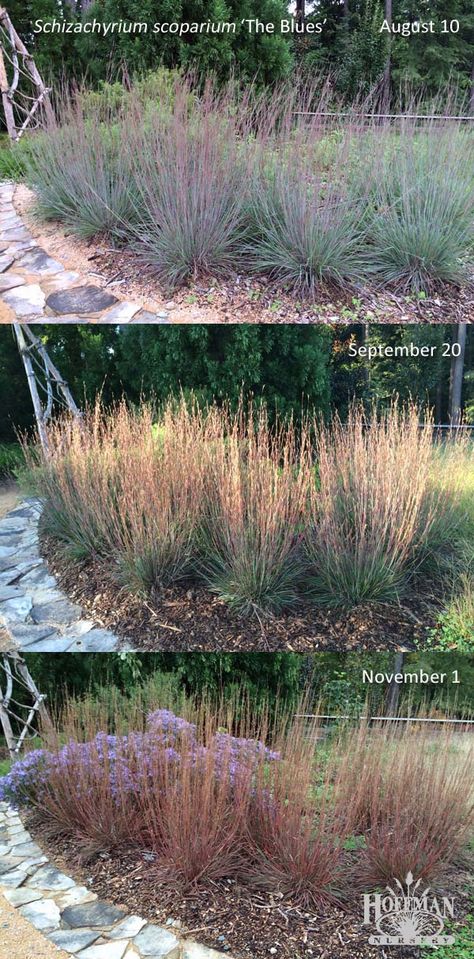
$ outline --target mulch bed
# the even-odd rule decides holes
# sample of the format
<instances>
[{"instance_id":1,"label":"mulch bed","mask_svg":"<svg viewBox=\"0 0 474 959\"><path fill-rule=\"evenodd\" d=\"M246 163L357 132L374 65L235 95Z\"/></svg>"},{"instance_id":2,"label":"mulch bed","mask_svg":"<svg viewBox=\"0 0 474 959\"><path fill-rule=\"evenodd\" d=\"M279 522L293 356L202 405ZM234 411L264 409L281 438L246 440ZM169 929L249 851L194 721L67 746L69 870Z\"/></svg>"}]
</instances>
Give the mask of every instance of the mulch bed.
<instances>
[{"instance_id":1,"label":"mulch bed","mask_svg":"<svg viewBox=\"0 0 474 959\"><path fill-rule=\"evenodd\" d=\"M422 953L418 947L382 947L369 944L368 940L375 930L362 925L363 917L362 892L355 892L343 909L333 906L313 912L307 912L285 898L276 890L271 894L255 892L234 881L224 880L191 890L172 888L160 882L153 873L153 854L137 849L112 854L106 851L86 857L79 852L81 844L72 840L45 838L45 830L38 819L30 815L28 826L34 837L55 864L95 892L98 896L160 925L175 921L182 933L204 945L229 953L236 959L267 959L272 955L279 959L420 959ZM455 921L461 923L469 911L468 883L473 880L466 866L459 865L448 868L436 886L436 895L455 897Z\"/></svg>"},{"instance_id":2,"label":"mulch bed","mask_svg":"<svg viewBox=\"0 0 474 959\"><path fill-rule=\"evenodd\" d=\"M330 609L302 603L298 612L265 619L240 617L205 589L187 586L164 589L159 596L145 598L120 587L103 561L71 562L52 540L42 537L42 551L48 566L69 598L80 605L96 625L108 628L140 650L187 651L271 652L283 650L301 652L363 649L372 650L413 650L418 644L426 642L428 631L436 622L438 600L430 584L425 582L405 598L403 606L384 603L366 603L351 609Z\"/></svg>"},{"instance_id":3,"label":"mulch bed","mask_svg":"<svg viewBox=\"0 0 474 959\"><path fill-rule=\"evenodd\" d=\"M261 277L253 278L237 275L226 283L202 278L171 293L163 288L157 280L152 267L139 262L137 256L127 250L112 250L96 239L90 243L94 248L91 258L95 272L124 293L131 282L146 296L171 299L179 307L194 306L212 311L210 322L233 323L294 323L380 321L386 323L414 322L443 323L456 321L474 322L474 290L445 287L444 291L422 299L390 292L365 289L356 292L319 289L317 301L304 300L287 293L276 284Z\"/></svg>"}]
</instances>

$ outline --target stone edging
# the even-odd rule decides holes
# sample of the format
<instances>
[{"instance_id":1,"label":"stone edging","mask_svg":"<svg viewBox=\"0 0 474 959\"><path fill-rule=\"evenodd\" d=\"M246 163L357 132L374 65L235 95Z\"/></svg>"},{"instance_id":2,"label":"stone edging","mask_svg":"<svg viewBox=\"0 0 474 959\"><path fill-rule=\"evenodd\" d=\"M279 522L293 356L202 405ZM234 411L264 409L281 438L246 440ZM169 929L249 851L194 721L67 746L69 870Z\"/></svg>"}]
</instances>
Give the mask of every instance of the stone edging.
<instances>
[{"instance_id":1,"label":"stone edging","mask_svg":"<svg viewBox=\"0 0 474 959\"><path fill-rule=\"evenodd\" d=\"M170 919L163 928L136 915L129 915L122 909L98 899L97 895L54 867L25 828L18 813L5 802L0 802L0 890L11 905L18 909L19 913L58 947L78 959L170 959L232 959L228 952L224 954L179 937L179 922Z\"/></svg>"},{"instance_id":2,"label":"stone edging","mask_svg":"<svg viewBox=\"0 0 474 959\"><path fill-rule=\"evenodd\" d=\"M15 185L9 181L0 182L0 320L5 316L7 322L18 320L25 323L44 322L72 323L95 322L117 324L130 322L149 323L169 323L169 311L151 312L130 301L121 301L110 290L96 286L77 272L65 270L64 266L39 247L14 208L13 201Z\"/></svg>"},{"instance_id":3,"label":"stone edging","mask_svg":"<svg viewBox=\"0 0 474 959\"><path fill-rule=\"evenodd\" d=\"M59 589L55 577L50 574L39 550L38 523L42 507L38 500L29 498L25 500L0 520L0 649L5 652L9 649L31 652L106 652L118 650L132 650L131 645L118 637L109 630L95 627L93 621L85 617L80 606L69 601Z\"/></svg>"}]
</instances>

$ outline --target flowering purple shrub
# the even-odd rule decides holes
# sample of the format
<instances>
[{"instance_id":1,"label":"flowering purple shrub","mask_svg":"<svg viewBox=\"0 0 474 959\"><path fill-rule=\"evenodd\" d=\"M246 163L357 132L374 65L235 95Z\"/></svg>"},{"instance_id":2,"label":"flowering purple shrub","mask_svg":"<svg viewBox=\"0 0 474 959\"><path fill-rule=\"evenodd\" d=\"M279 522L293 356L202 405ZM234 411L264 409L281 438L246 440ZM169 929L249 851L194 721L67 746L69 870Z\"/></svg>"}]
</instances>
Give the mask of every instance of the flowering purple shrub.
<instances>
[{"instance_id":1,"label":"flowering purple shrub","mask_svg":"<svg viewBox=\"0 0 474 959\"><path fill-rule=\"evenodd\" d=\"M28 753L22 759L15 762L7 775L0 777L0 801L8 802L13 806L28 805L34 798L47 780L51 758L51 754L42 749L38 749Z\"/></svg>"},{"instance_id":2,"label":"flowering purple shrub","mask_svg":"<svg viewBox=\"0 0 474 959\"><path fill-rule=\"evenodd\" d=\"M145 781L156 775L161 762L163 767L180 763L185 755L195 769L203 769L211 755L216 776L227 775L232 784L238 782L239 773L254 768L259 761L272 762L280 758L279 753L269 750L261 741L234 737L227 733L217 732L208 746L202 746L197 742L197 726L163 708L148 714L145 732L131 732L120 737L99 732L92 741L81 743L71 741L55 752L35 749L14 764L9 774L0 779L0 798L16 806L27 806L37 801L52 778L58 775L76 773L76 791L91 793L94 784L105 779L111 796L117 799L139 792Z\"/></svg>"}]
</instances>

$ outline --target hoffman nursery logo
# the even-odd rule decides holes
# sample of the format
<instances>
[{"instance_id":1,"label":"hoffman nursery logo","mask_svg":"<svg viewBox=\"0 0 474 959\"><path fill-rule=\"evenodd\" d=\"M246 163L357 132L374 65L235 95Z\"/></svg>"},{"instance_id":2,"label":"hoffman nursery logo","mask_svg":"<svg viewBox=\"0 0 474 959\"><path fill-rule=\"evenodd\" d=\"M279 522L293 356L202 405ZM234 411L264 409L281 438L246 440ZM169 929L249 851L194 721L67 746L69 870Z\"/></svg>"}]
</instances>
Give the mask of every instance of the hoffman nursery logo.
<instances>
[{"instance_id":1,"label":"hoffman nursery logo","mask_svg":"<svg viewBox=\"0 0 474 959\"><path fill-rule=\"evenodd\" d=\"M395 879L396 890L387 885L385 893L364 894L364 925L374 925L379 935L372 935L369 939L369 944L380 945L407 945L434 946L452 944L455 936L442 935L445 919L454 917L454 900L446 897L439 899L429 895L431 889L420 890L421 879L415 882L412 873L408 872L404 885Z\"/></svg>"}]
</instances>

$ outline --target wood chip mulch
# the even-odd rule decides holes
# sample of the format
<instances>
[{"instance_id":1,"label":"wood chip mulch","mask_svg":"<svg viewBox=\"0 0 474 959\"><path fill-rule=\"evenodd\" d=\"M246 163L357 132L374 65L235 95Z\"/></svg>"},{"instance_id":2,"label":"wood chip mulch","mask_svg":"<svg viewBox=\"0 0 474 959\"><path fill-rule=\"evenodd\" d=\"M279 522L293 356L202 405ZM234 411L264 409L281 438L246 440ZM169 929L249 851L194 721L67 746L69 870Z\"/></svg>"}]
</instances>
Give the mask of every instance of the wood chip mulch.
<instances>
[{"instance_id":1,"label":"wood chip mulch","mask_svg":"<svg viewBox=\"0 0 474 959\"><path fill-rule=\"evenodd\" d=\"M97 278L120 291L121 297L140 291L142 297L161 300L171 299L173 305L170 317L175 322L174 308L179 316L187 309L204 311L199 321L213 323L293 323L310 324L318 322L334 323L372 322L395 323L443 323L456 321L474 322L474 288L456 289L451 287L422 299L393 292L366 288L355 291L336 291L329 289L319 289L317 299L299 299L263 277L252 278L238 274L226 282L202 277L172 292L160 286L152 267L142 263L136 255L126 250L112 250L95 237L92 258Z\"/></svg>"},{"instance_id":2,"label":"wood chip mulch","mask_svg":"<svg viewBox=\"0 0 474 959\"><path fill-rule=\"evenodd\" d=\"M405 598L403 606L385 603L366 603L351 609L330 609L302 603L298 611L267 619L245 618L230 610L227 605L203 588L181 586L163 590L159 596L147 597L133 593L118 584L111 569L106 568L102 560L72 563L52 540L42 537L42 550L48 566L69 598L80 605L97 626L110 629L140 650L259 652L289 651L302 652L356 650L411 650L426 641L429 629L435 625L438 610L436 598L427 583L421 585Z\"/></svg>"},{"instance_id":3,"label":"wood chip mulch","mask_svg":"<svg viewBox=\"0 0 474 959\"><path fill-rule=\"evenodd\" d=\"M368 937L375 932L371 927L364 927L362 891L355 892L342 909L332 905L310 913L281 895L276 888L271 894L256 892L233 880L224 880L185 890L160 883L153 868L153 854L142 849L84 854L81 842L51 836L39 819L30 816L28 826L34 837L57 867L74 876L77 882L86 885L100 897L160 925L173 923L180 933L221 952L228 952L235 959L268 959L269 955L281 959L422 959L419 947L382 947L369 944ZM437 896L455 897L455 921L461 925L469 912L469 871L466 864L459 863L448 868L435 886Z\"/></svg>"}]
</instances>

